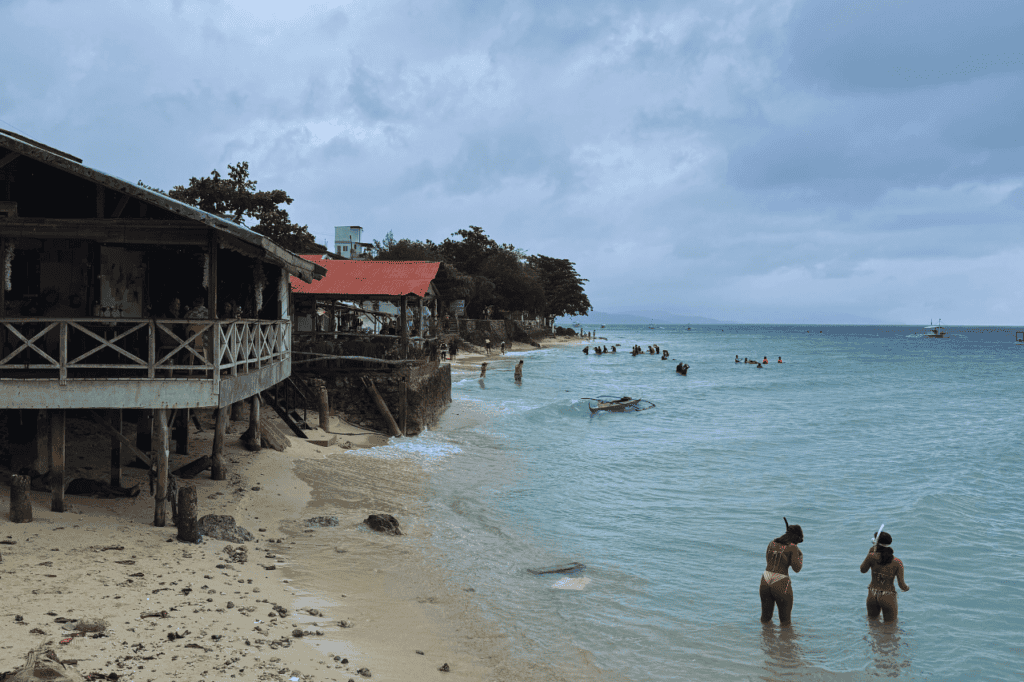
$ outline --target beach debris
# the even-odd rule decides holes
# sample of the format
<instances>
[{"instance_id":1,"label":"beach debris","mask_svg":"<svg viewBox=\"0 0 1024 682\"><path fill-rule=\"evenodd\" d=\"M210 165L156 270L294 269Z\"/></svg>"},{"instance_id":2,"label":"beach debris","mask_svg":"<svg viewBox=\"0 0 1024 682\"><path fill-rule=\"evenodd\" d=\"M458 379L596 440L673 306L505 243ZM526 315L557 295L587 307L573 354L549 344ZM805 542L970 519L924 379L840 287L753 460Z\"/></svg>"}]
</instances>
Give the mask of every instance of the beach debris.
<instances>
[{"instance_id":1,"label":"beach debris","mask_svg":"<svg viewBox=\"0 0 1024 682\"><path fill-rule=\"evenodd\" d=\"M191 633L187 630L183 632L172 631L167 633L167 639L170 641L174 641L177 639L181 639Z\"/></svg>"},{"instance_id":2,"label":"beach debris","mask_svg":"<svg viewBox=\"0 0 1024 682\"><path fill-rule=\"evenodd\" d=\"M85 682L85 678L75 669L66 666L73 661L62 661L50 646L44 645L33 649L26 656L26 663L12 674L3 677L8 682L36 682L40 680L46 680L50 682Z\"/></svg>"},{"instance_id":3,"label":"beach debris","mask_svg":"<svg viewBox=\"0 0 1024 682\"><path fill-rule=\"evenodd\" d=\"M354 622L350 620L339 620L337 624L342 628L350 628L354 626Z\"/></svg>"},{"instance_id":4,"label":"beach debris","mask_svg":"<svg viewBox=\"0 0 1024 682\"><path fill-rule=\"evenodd\" d=\"M0 545L16 545L17 541L9 538L7 539L0 540Z\"/></svg>"},{"instance_id":5,"label":"beach debris","mask_svg":"<svg viewBox=\"0 0 1024 682\"><path fill-rule=\"evenodd\" d=\"M393 516L389 514L371 514L363 522L369 529L382 533L394 535L403 535L400 529L398 520Z\"/></svg>"},{"instance_id":6,"label":"beach debris","mask_svg":"<svg viewBox=\"0 0 1024 682\"><path fill-rule=\"evenodd\" d=\"M339 519L335 516L319 516L308 519L306 522L307 527L312 528L334 527L339 525Z\"/></svg>"},{"instance_id":7,"label":"beach debris","mask_svg":"<svg viewBox=\"0 0 1024 682\"><path fill-rule=\"evenodd\" d=\"M19 615L16 615L15 618L15 622L23 622L24 620L23 616Z\"/></svg>"},{"instance_id":8,"label":"beach debris","mask_svg":"<svg viewBox=\"0 0 1024 682\"><path fill-rule=\"evenodd\" d=\"M109 625L109 624L106 620L99 618L91 618L87 617L78 620L74 627L75 632L88 633L105 632Z\"/></svg>"},{"instance_id":9,"label":"beach debris","mask_svg":"<svg viewBox=\"0 0 1024 682\"><path fill-rule=\"evenodd\" d=\"M364 667L359 669L356 672L360 675L364 677L368 678L372 676L370 671L368 668Z\"/></svg>"},{"instance_id":10,"label":"beach debris","mask_svg":"<svg viewBox=\"0 0 1024 682\"><path fill-rule=\"evenodd\" d=\"M236 563L247 563L247 548L242 545L235 547L231 545L226 545L223 550L227 555L229 561Z\"/></svg>"},{"instance_id":11,"label":"beach debris","mask_svg":"<svg viewBox=\"0 0 1024 682\"><path fill-rule=\"evenodd\" d=\"M34 628L29 631L31 635L32 634L45 635L48 634L43 630L39 628Z\"/></svg>"},{"instance_id":12,"label":"beach debris","mask_svg":"<svg viewBox=\"0 0 1024 682\"><path fill-rule=\"evenodd\" d=\"M586 568L585 564L578 562L567 563L534 569L527 569L530 574L537 575L551 574L560 573L558 574L571 573Z\"/></svg>"},{"instance_id":13,"label":"beach debris","mask_svg":"<svg viewBox=\"0 0 1024 682\"><path fill-rule=\"evenodd\" d=\"M198 529L200 534L209 538L228 542L239 543L248 542L255 539L251 533L242 527L237 525L233 516L227 515L218 515L210 514L200 518L198 522Z\"/></svg>"},{"instance_id":14,"label":"beach debris","mask_svg":"<svg viewBox=\"0 0 1024 682\"><path fill-rule=\"evenodd\" d=\"M438 668L439 671L444 672L450 672L450 667L449 665L446 661L443 665Z\"/></svg>"},{"instance_id":15,"label":"beach debris","mask_svg":"<svg viewBox=\"0 0 1024 682\"><path fill-rule=\"evenodd\" d=\"M419 655L425 655L425 652L421 650L416 650L415 653Z\"/></svg>"},{"instance_id":16,"label":"beach debris","mask_svg":"<svg viewBox=\"0 0 1024 682\"><path fill-rule=\"evenodd\" d=\"M140 618L156 617L167 618L169 613L166 611L152 611L150 612L143 612L140 616Z\"/></svg>"}]
</instances>

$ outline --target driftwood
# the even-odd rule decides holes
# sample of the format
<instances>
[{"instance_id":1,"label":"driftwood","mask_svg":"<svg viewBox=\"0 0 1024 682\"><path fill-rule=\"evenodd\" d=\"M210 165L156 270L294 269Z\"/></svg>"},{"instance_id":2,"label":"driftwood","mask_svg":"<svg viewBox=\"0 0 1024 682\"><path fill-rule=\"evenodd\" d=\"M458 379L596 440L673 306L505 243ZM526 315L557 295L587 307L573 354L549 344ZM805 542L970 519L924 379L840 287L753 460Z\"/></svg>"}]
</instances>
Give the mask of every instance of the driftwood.
<instances>
[{"instance_id":1,"label":"driftwood","mask_svg":"<svg viewBox=\"0 0 1024 682\"><path fill-rule=\"evenodd\" d=\"M363 383L371 395L378 409L385 420L393 436L401 436L402 434L399 427L382 397L378 391L372 379L364 375L361 378Z\"/></svg>"},{"instance_id":2,"label":"driftwood","mask_svg":"<svg viewBox=\"0 0 1024 682\"><path fill-rule=\"evenodd\" d=\"M212 458L209 456L202 456L180 467L172 472L172 475L180 478L191 479L212 466Z\"/></svg>"}]
</instances>

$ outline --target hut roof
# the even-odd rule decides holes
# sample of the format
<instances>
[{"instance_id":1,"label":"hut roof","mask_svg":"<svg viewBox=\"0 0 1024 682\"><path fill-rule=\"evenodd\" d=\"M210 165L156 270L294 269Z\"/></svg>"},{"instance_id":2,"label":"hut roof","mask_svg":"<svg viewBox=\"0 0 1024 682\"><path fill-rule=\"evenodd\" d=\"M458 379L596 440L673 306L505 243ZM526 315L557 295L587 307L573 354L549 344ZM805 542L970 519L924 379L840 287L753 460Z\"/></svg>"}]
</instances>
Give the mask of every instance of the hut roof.
<instances>
[{"instance_id":1,"label":"hut roof","mask_svg":"<svg viewBox=\"0 0 1024 682\"><path fill-rule=\"evenodd\" d=\"M427 295L432 281L436 276L439 268L439 262L325 260L319 255L303 255L304 259L317 263L327 270L326 276L315 282L307 283L292 277L291 281L292 291L296 293L362 297L367 298L412 295L423 297Z\"/></svg>"},{"instance_id":2,"label":"hut roof","mask_svg":"<svg viewBox=\"0 0 1024 682\"><path fill-rule=\"evenodd\" d=\"M307 282L324 274L320 264L304 259L281 247L266 237L224 217L207 212L151 189L116 177L84 165L81 159L13 132L0 129L0 147L9 150L9 154L0 153L0 167L13 156L21 155L128 196L158 207L183 218L201 223L253 245L262 250L268 260L276 263L293 275L297 275Z\"/></svg>"}]
</instances>

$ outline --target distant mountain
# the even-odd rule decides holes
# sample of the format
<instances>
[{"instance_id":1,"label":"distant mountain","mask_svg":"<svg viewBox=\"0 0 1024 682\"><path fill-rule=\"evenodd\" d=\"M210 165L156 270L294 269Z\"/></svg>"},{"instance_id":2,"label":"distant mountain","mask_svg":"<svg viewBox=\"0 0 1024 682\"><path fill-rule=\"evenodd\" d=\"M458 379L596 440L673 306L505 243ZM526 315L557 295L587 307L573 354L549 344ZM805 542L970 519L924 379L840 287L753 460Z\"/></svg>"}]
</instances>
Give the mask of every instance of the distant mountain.
<instances>
[{"instance_id":1,"label":"distant mountain","mask_svg":"<svg viewBox=\"0 0 1024 682\"><path fill-rule=\"evenodd\" d=\"M575 322L579 322L585 326L605 324L673 324L730 324L735 323L694 315L683 315L661 311L638 311L630 313L619 313L596 311L592 311L588 316L571 318L565 317L556 319L556 324L560 326L568 326Z\"/></svg>"}]
</instances>

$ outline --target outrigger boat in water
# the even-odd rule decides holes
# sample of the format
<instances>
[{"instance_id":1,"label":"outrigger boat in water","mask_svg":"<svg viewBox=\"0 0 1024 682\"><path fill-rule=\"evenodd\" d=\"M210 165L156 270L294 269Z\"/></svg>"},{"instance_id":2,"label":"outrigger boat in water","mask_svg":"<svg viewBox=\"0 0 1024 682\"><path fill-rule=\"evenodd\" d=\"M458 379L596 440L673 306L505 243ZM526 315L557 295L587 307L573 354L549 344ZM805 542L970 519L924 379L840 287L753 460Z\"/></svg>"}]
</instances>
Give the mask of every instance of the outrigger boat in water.
<instances>
[{"instance_id":1,"label":"outrigger boat in water","mask_svg":"<svg viewBox=\"0 0 1024 682\"><path fill-rule=\"evenodd\" d=\"M946 338L947 334L940 319L938 325L931 324L923 328L927 332L923 335L928 338Z\"/></svg>"},{"instance_id":2,"label":"outrigger boat in water","mask_svg":"<svg viewBox=\"0 0 1024 682\"><path fill-rule=\"evenodd\" d=\"M580 399L595 402L597 406L587 403L591 414L601 411L616 412L634 412L649 409L656 405L649 401L637 398L632 398L628 396L621 397L607 396L601 396L592 398L586 397Z\"/></svg>"}]
</instances>

